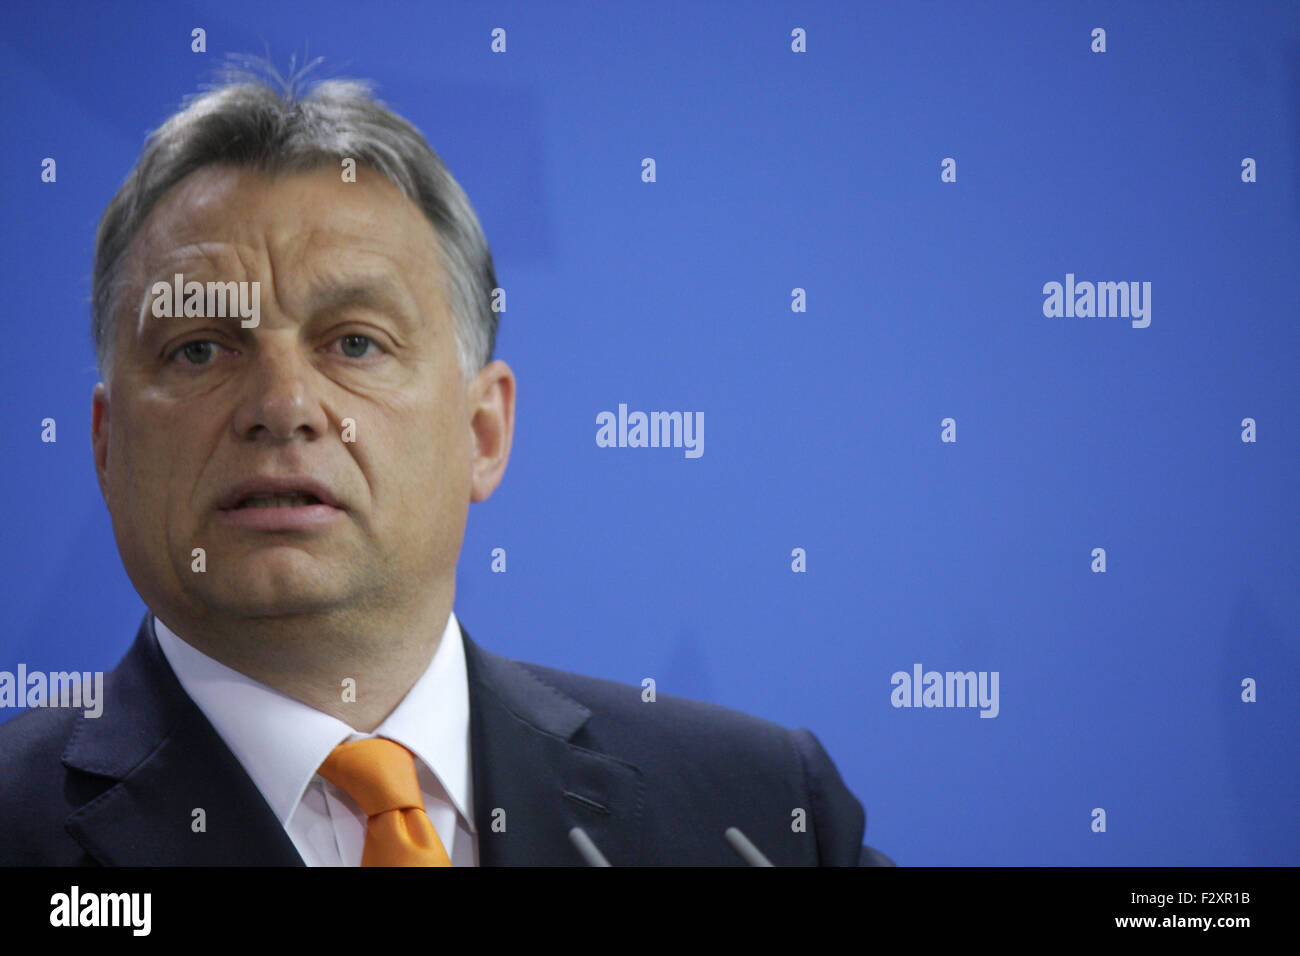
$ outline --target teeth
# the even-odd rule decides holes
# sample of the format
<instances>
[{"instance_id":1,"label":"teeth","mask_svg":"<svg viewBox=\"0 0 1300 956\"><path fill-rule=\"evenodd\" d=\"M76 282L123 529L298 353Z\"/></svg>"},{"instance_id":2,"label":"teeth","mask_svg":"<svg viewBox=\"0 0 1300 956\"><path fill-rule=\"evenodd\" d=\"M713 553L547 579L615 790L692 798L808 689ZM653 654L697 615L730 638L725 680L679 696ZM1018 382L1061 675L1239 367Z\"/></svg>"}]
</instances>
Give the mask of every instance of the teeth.
<instances>
[{"instance_id":1,"label":"teeth","mask_svg":"<svg viewBox=\"0 0 1300 956\"><path fill-rule=\"evenodd\" d=\"M303 493L294 493L285 495L261 495L248 498L238 504L237 508L297 507L321 503L315 496Z\"/></svg>"}]
</instances>

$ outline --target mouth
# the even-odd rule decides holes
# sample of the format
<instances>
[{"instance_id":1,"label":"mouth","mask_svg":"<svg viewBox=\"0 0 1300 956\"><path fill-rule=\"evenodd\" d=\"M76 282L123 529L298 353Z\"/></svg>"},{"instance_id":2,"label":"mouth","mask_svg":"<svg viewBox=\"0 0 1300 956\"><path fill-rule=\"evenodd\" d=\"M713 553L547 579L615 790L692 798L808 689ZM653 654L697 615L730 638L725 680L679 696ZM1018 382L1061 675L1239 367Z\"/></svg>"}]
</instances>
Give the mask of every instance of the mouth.
<instances>
[{"instance_id":1,"label":"mouth","mask_svg":"<svg viewBox=\"0 0 1300 956\"><path fill-rule=\"evenodd\" d=\"M224 510L241 510L249 508L297 508L325 504L316 495L304 492L284 494L255 494L244 497L232 507Z\"/></svg>"},{"instance_id":2,"label":"mouth","mask_svg":"<svg viewBox=\"0 0 1300 956\"><path fill-rule=\"evenodd\" d=\"M248 531L311 531L331 526L345 517L347 509L326 485L306 475L292 477L257 477L244 480L231 488L218 504L219 514L227 526Z\"/></svg>"},{"instance_id":3,"label":"mouth","mask_svg":"<svg viewBox=\"0 0 1300 956\"><path fill-rule=\"evenodd\" d=\"M326 505L333 509L347 510L327 484L307 475L293 476L258 476L244 479L229 487L217 503L218 509L227 512L252 509L291 509Z\"/></svg>"}]
</instances>

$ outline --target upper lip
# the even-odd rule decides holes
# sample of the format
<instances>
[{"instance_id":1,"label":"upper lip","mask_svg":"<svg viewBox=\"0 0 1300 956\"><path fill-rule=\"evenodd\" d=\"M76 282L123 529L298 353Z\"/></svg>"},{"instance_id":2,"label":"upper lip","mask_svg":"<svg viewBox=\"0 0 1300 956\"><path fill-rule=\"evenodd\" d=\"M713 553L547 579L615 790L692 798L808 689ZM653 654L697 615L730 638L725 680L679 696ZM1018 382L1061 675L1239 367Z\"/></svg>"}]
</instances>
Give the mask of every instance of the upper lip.
<instances>
[{"instance_id":1,"label":"upper lip","mask_svg":"<svg viewBox=\"0 0 1300 956\"><path fill-rule=\"evenodd\" d=\"M343 507L327 487L315 479L305 476L272 477L266 476L242 480L231 486L218 503L218 508L228 510L233 508L246 498L257 495L284 495L296 493L303 493L313 495L325 504L337 508Z\"/></svg>"}]
</instances>

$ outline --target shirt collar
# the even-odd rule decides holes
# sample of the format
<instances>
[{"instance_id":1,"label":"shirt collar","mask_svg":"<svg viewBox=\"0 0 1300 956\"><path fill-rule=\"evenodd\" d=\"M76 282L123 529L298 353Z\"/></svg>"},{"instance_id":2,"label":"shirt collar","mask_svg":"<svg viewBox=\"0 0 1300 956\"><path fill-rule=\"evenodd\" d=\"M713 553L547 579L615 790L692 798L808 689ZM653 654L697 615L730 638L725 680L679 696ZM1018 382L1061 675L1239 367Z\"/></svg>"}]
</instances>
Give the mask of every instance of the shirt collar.
<instances>
[{"instance_id":1,"label":"shirt collar","mask_svg":"<svg viewBox=\"0 0 1300 956\"><path fill-rule=\"evenodd\" d=\"M345 740L384 736L405 746L435 774L462 817L474 828L470 791L468 679L459 622L452 611L429 666L389 716L370 734L362 734L347 724L229 668L191 646L154 615L154 628L160 647L181 684L248 773L281 823L286 826L317 770L335 746Z\"/></svg>"}]
</instances>

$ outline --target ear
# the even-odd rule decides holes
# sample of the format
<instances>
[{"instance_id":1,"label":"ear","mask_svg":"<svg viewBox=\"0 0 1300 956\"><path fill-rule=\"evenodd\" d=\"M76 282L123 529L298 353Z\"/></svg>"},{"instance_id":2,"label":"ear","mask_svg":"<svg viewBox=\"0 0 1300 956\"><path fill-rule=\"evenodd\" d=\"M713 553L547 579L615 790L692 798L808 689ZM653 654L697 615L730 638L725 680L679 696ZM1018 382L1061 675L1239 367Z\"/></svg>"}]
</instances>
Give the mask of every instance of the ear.
<instances>
[{"instance_id":1,"label":"ear","mask_svg":"<svg viewBox=\"0 0 1300 956\"><path fill-rule=\"evenodd\" d=\"M512 444L515 402L516 382L512 371L504 361L496 360L484 367L476 376L469 386L470 423L475 443L472 471L471 502L479 502L487 500L503 478Z\"/></svg>"},{"instance_id":2,"label":"ear","mask_svg":"<svg viewBox=\"0 0 1300 956\"><path fill-rule=\"evenodd\" d=\"M106 503L108 499L107 460L109 441L109 406L107 389L102 381L94 387L92 398L92 451L100 489Z\"/></svg>"}]
</instances>

